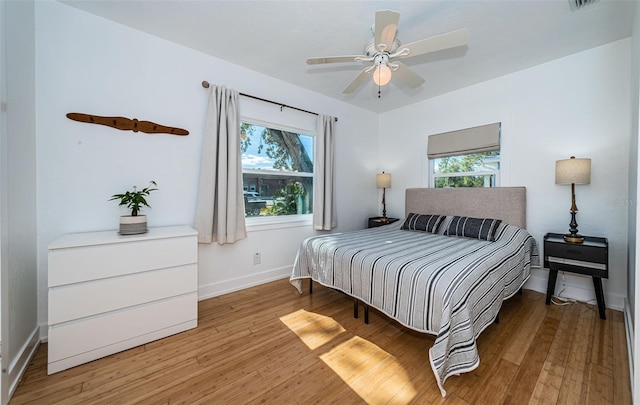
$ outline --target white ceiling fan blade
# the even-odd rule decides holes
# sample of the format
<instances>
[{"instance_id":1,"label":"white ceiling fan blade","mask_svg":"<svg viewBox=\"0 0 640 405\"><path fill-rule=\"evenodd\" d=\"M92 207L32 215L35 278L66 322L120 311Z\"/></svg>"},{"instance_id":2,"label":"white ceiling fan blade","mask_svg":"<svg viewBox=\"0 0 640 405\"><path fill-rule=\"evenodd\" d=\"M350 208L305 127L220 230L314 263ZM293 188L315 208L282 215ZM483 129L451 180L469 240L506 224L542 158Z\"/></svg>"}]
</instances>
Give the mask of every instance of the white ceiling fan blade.
<instances>
[{"instance_id":1,"label":"white ceiling fan blade","mask_svg":"<svg viewBox=\"0 0 640 405\"><path fill-rule=\"evenodd\" d=\"M356 58L363 57L367 57L363 55L346 55L344 56L338 56L322 57L310 58L306 60L306 63L310 65L321 64L331 63L335 63L352 62L356 61Z\"/></svg>"},{"instance_id":2,"label":"white ceiling fan blade","mask_svg":"<svg viewBox=\"0 0 640 405\"><path fill-rule=\"evenodd\" d=\"M431 37L401 46L401 48L408 48L411 52L406 57L410 57L437 51L451 48L465 45L468 43L470 35L469 30L466 28ZM400 57L404 57L401 54Z\"/></svg>"},{"instance_id":3,"label":"white ceiling fan blade","mask_svg":"<svg viewBox=\"0 0 640 405\"><path fill-rule=\"evenodd\" d=\"M373 70L369 67L363 69L353 81L343 90L343 94L349 94L353 92L364 82L368 79L368 75Z\"/></svg>"},{"instance_id":4,"label":"white ceiling fan blade","mask_svg":"<svg viewBox=\"0 0 640 405\"><path fill-rule=\"evenodd\" d=\"M400 16L399 13L389 10L376 11L375 22L375 46L377 50L391 50L395 37ZM384 44L384 49L380 49L379 45Z\"/></svg>"},{"instance_id":5,"label":"white ceiling fan blade","mask_svg":"<svg viewBox=\"0 0 640 405\"><path fill-rule=\"evenodd\" d=\"M416 88L423 84L426 81L421 77L408 68L407 66L400 62L394 62L394 65L398 65L398 69L393 73L393 76L402 81L411 88Z\"/></svg>"}]
</instances>

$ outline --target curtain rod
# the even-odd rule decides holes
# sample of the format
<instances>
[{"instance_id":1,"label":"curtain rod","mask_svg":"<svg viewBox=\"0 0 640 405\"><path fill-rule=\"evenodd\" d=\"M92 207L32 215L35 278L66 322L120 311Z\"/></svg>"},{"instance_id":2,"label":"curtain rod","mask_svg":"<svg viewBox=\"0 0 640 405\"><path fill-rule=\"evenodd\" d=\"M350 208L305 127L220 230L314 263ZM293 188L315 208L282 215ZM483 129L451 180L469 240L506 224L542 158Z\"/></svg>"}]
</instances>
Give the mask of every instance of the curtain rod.
<instances>
[{"instance_id":1,"label":"curtain rod","mask_svg":"<svg viewBox=\"0 0 640 405\"><path fill-rule=\"evenodd\" d=\"M282 108L288 108L299 111L315 115L319 115L318 113L306 110L288 105L270 100L251 95L240 92L239 95L250 98L269 103L274 104L280 106L282 111ZM209 88L210 86L209 81L202 81L202 88ZM334 116L334 118L337 123L338 118Z\"/></svg>"}]
</instances>

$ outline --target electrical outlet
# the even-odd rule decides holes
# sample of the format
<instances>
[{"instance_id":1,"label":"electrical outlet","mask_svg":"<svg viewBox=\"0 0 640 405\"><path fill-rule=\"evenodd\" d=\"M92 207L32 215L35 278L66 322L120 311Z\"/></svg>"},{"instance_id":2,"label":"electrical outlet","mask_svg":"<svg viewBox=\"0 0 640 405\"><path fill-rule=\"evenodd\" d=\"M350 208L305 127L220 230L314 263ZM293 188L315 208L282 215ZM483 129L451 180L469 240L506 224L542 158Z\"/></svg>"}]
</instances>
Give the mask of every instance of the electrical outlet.
<instances>
[{"instance_id":1,"label":"electrical outlet","mask_svg":"<svg viewBox=\"0 0 640 405\"><path fill-rule=\"evenodd\" d=\"M253 258L253 264L256 265L257 265L261 263L261 253L257 252L258 253L254 253Z\"/></svg>"}]
</instances>

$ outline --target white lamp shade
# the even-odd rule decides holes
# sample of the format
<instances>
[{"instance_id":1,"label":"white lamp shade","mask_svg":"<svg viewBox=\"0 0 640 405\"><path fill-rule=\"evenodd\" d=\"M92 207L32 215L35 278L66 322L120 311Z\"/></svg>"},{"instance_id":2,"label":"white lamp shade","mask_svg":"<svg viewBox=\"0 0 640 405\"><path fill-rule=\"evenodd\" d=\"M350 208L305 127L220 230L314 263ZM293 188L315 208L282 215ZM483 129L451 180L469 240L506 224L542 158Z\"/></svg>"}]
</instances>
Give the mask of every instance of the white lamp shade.
<instances>
[{"instance_id":1,"label":"white lamp shade","mask_svg":"<svg viewBox=\"0 0 640 405\"><path fill-rule=\"evenodd\" d=\"M570 159L560 160L556 161L555 182L557 184L590 184L591 164L591 159L587 158L576 158L572 156Z\"/></svg>"},{"instance_id":2,"label":"white lamp shade","mask_svg":"<svg viewBox=\"0 0 640 405\"><path fill-rule=\"evenodd\" d=\"M390 188L391 186L391 174L387 173L382 172L382 173L377 174L376 179L377 188Z\"/></svg>"},{"instance_id":3,"label":"white lamp shade","mask_svg":"<svg viewBox=\"0 0 640 405\"><path fill-rule=\"evenodd\" d=\"M375 69L373 73L373 80L376 85L382 86L386 85L390 82L392 74L391 70L385 63L378 65Z\"/></svg>"}]
</instances>

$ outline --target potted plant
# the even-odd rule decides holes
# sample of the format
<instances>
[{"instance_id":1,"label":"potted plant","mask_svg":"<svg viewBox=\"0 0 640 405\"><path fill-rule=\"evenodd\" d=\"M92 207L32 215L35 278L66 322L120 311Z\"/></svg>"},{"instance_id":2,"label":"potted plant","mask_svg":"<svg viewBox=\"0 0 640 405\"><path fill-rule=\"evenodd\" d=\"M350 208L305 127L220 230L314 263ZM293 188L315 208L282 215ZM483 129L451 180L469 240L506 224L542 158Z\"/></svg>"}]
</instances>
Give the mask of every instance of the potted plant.
<instances>
[{"instance_id":1,"label":"potted plant","mask_svg":"<svg viewBox=\"0 0 640 405\"><path fill-rule=\"evenodd\" d=\"M151 208L146 199L152 191L155 191L159 189L152 187L157 186L156 181L150 181L149 185L141 190L138 190L136 186L133 186L133 191L127 191L122 194L114 194L109 201L116 200L120 200L119 206L125 206L131 210L131 215L123 216L120 217L120 234L128 235L146 233L147 231L147 220L146 215L139 215L139 212L143 206Z\"/></svg>"}]
</instances>

